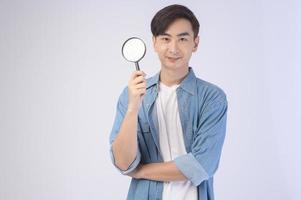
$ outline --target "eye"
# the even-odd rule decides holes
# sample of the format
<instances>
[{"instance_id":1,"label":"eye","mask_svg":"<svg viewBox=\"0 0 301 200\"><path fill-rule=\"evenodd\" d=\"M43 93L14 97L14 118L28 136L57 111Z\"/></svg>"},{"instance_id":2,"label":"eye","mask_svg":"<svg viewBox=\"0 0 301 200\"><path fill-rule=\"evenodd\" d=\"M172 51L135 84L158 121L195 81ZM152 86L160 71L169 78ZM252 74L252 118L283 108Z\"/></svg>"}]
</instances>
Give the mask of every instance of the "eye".
<instances>
[{"instance_id":1,"label":"eye","mask_svg":"<svg viewBox=\"0 0 301 200\"><path fill-rule=\"evenodd\" d=\"M188 41L188 39L186 38L180 38L180 41Z\"/></svg>"},{"instance_id":2,"label":"eye","mask_svg":"<svg viewBox=\"0 0 301 200\"><path fill-rule=\"evenodd\" d=\"M161 40L166 42L170 40L169 39L168 37L162 37Z\"/></svg>"}]
</instances>

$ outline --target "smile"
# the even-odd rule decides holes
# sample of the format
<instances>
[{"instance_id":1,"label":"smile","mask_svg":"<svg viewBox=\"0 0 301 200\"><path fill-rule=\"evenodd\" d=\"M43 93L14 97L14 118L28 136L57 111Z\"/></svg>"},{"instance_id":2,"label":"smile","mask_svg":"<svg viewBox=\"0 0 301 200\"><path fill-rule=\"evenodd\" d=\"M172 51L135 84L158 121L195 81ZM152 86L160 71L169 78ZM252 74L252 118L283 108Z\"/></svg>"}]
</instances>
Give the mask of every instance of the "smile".
<instances>
[{"instance_id":1,"label":"smile","mask_svg":"<svg viewBox=\"0 0 301 200\"><path fill-rule=\"evenodd\" d=\"M172 57L167 57L167 59L174 62L175 61L179 60L181 58L179 57L176 58Z\"/></svg>"}]
</instances>

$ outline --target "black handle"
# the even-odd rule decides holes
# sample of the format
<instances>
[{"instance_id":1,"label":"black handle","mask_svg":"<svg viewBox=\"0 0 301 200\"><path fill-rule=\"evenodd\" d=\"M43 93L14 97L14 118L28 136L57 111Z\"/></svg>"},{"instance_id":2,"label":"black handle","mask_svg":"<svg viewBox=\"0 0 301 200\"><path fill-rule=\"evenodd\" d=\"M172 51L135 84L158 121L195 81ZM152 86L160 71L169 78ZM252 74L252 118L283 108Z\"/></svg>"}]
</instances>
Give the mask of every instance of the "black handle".
<instances>
[{"instance_id":1,"label":"black handle","mask_svg":"<svg viewBox=\"0 0 301 200\"><path fill-rule=\"evenodd\" d=\"M136 70L139 71L140 71L140 68L138 62L135 62Z\"/></svg>"}]
</instances>

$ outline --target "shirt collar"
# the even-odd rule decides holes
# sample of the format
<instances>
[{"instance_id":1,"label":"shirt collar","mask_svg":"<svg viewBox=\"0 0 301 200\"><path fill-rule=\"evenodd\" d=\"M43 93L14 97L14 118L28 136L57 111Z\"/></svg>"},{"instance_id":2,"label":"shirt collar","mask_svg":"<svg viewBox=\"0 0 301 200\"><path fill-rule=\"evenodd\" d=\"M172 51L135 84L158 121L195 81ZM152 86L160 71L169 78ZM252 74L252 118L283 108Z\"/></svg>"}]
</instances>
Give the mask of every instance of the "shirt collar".
<instances>
[{"instance_id":1,"label":"shirt collar","mask_svg":"<svg viewBox=\"0 0 301 200\"><path fill-rule=\"evenodd\" d=\"M196 85L195 83L196 77L194 73L192 68L190 67L189 66L189 71L186 77L181 82L179 87L191 94L194 95L195 91L195 87ZM147 89L155 85L156 85L157 89L159 86L160 76L160 72L159 72L153 76L152 77L148 79L147 84Z\"/></svg>"}]
</instances>

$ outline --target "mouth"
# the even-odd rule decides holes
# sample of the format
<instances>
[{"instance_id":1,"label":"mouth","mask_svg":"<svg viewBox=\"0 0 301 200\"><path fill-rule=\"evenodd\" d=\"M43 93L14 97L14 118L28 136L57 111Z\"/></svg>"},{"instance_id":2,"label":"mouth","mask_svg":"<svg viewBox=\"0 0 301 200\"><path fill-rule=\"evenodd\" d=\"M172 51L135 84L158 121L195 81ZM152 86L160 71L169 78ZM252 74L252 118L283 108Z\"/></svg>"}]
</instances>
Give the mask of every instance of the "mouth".
<instances>
[{"instance_id":1,"label":"mouth","mask_svg":"<svg viewBox=\"0 0 301 200\"><path fill-rule=\"evenodd\" d=\"M165 57L171 62L175 62L179 60L180 59L182 58L180 57Z\"/></svg>"}]
</instances>

